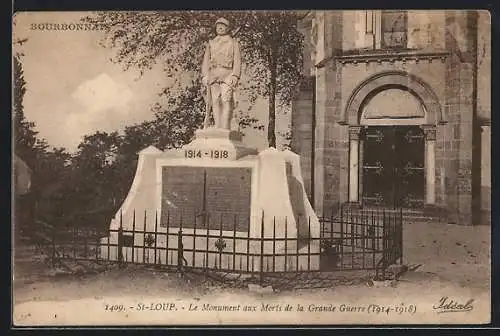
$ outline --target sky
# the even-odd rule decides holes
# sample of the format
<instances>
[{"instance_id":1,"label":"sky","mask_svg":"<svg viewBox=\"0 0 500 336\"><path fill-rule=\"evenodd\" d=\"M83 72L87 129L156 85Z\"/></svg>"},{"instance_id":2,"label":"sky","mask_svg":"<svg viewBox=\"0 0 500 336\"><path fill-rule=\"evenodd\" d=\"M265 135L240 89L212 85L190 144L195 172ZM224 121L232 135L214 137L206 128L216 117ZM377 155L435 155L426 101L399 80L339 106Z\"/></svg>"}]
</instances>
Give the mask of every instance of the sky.
<instances>
[{"instance_id":1,"label":"sky","mask_svg":"<svg viewBox=\"0 0 500 336\"><path fill-rule=\"evenodd\" d=\"M82 12L32 12L28 13L17 13L14 18L13 38L28 39L21 47L14 46L14 52L20 51L24 54L22 61L27 91L23 101L26 118L36 123L36 129L41 137L45 138L51 146L64 147L70 152L74 151L84 135L91 134L98 130L107 131L121 130L126 126L154 118L151 106L160 101L159 94L163 88L169 86L171 82L158 66L140 76L138 69L124 70L122 65L113 63L111 59L115 54L115 50L101 46L99 42L104 36L104 31L80 30L45 30L31 29L32 24L51 23L67 24L76 23L88 13ZM247 130L243 142L260 149L267 147L265 132L259 131ZM263 123L267 124L267 103L261 99L254 108L254 112ZM285 129L290 121L282 120L277 128Z\"/></svg>"}]
</instances>

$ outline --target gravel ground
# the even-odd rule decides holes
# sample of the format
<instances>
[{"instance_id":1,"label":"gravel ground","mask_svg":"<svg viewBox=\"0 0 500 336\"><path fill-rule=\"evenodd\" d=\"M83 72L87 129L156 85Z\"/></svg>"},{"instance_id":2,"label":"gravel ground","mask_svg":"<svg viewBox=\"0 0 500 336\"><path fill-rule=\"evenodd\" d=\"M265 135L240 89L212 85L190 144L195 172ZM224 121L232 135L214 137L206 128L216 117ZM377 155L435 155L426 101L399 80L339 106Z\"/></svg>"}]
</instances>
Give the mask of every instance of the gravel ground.
<instances>
[{"instance_id":1,"label":"gravel ground","mask_svg":"<svg viewBox=\"0 0 500 336\"><path fill-rule=\"evenodd\" d=\"M15 325L115 325L126 324L149 325L210 324L348 324L409 323L413 324L432 323L488 323L490 315L490 226L467 227L452 225L430 223L404 226L404 260L406 265L420 265L416 270L405 273L398 282L334 281L329 288L274 291L256 286L240 288L224 288L218 283L190 274L186 278L174 273L168 273L134 267L124 269L112 268L99 274L74 276L63 275L57 276L45 267L42 261L34 259L16 261L13 288L13 320ZM466 312L440 313L434 308L442 297L463 304L472 299L469 305L474 308ZM232 311L217 311L217 309L232 309Z\"/></svg>"}]
</instances>

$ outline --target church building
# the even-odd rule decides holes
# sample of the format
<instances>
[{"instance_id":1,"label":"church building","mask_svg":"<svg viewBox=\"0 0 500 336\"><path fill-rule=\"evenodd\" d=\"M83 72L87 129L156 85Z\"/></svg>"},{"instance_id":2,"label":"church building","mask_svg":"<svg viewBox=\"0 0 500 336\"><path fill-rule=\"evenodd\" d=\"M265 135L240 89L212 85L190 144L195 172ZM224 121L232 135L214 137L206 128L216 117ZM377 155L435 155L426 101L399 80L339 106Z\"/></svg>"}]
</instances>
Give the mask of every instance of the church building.
<instances>
[{"instance_id":1,"label":"church building","mask_svg":"<svg viewBox=\"0 0 500 336\"><path fill-rule=\"evenodd\" d=\"M403 208L409 216L465 225L489 224L491 208L490 142L491 112L490 106L491 76L490 17L487 11L356 10L352 11L311 11L299 22L305 37L304 50L304 77L292 109L292 150L301 156L302 172L308 195L318 214L329 214L340 204L351 203L363 207L381 206Z\"/></svg>"}]
</instances>

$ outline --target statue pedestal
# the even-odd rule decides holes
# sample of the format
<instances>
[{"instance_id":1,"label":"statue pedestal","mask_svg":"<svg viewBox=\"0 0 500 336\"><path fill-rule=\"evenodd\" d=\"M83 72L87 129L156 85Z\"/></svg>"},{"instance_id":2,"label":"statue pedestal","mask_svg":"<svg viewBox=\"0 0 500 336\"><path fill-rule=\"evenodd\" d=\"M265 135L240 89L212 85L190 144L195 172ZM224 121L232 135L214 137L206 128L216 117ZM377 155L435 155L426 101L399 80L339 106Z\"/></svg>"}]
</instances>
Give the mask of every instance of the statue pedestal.
<instances>
[{"instance_id":1,"label":"statue pedestal","mask_svg":"<svg viewBox=\"0 0 500 336\"><path fill-rule=\"evenodd\" d=\"M183 147L183 155L187 158L214 159L219 159L236 160L247 155L256 155L258 150L246 147L242 142L241 134L237 132L224 129L212 128L195 131L195 139L187 145Z\"/></svg>"},{"instance_id":2,"label":"statue pedestal","mask_svg":"<svg viewBox=\"0 0 500 336\"><path fill-rule=\"evenodd\" d=\"M202 139L206 140L211 139L229 139L230 141L241 142L242 138L241 133L235 131L211 127L210 128L202 129L195 131L195 139Z\"/></svg>"}]
</instances>

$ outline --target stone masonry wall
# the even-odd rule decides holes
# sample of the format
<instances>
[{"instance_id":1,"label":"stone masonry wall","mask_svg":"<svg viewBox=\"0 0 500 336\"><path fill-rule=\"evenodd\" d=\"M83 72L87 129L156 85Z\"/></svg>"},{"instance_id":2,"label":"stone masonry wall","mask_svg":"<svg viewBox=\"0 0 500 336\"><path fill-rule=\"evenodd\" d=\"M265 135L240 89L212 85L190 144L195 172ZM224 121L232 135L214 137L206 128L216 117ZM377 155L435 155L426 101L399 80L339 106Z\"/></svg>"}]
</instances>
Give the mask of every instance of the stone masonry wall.
<instances>
[{"instance_id":1,"label":"stone masonry wall","mask_svg":"<svg viewBox=\"0 0 500 336\"><path fill-rule=\"evenodd\" d=\"M473 56L474 51L471 44L469 21L468 13L461 11L451 11L446 13L446 47L450 52L450 56L447 61L446 88L446 102L445 106L448 123L441 134L446 154L445 169L446 179L444 201L449 214L449 222L467 225L472 225L472 147L474 104L473 99L474 81Z\"/></svg>"},{"instance_id":2,"label":"stone masonry wall","mask_svg":"<svg viewBox=\"0 0 500 336\"><path fill-rule=\"evenodd\" d=\"M304 182L305 189L310 201L312 201L312 194L313 190L312 183L312 169L311 165L313 152L313 131L314 103L313 103L315 87L313 81L316 80L312 77L305 81L304 81L299 92L292 105L292 118L291 123L292 131L291 150L299 155L301 159L301 170Z\"/></svg>"},{"instance_id":3,"label":"stone masonry wall","mask_svg":"<svg viewBox=\"0 0 500 336\"><path fill-rule=\"evenodd\" d=\"M315 153L314 172L314 206L316 211L320 216L325 215L329 216L339 203L347 200L347 154L346 145L347 128L338 124L340 117L340 98L341 78L334 57L342 49L342 11L328 11L325 15L325 44L326 56L323 64L317 64L316 75L316 120L314 149Z\"/></svg>"},{"instance_id":4,"label":"stone masonry wall","mask_svg":"<svg viewBox=\"0 0 500 336\"><path fill-rule=\"evenodd\" d=\"M477 35L478 40L477 47L477 64L478 68L477 81L477 107L478 127L476 128L480 133L480 162L478 165L481 172L480 180L480 208L481 216L480 223L485 224L491 224L491 17L488 11L480 11L478 14L477 24L478 28Z\"/></svg>"}]
</instances>

